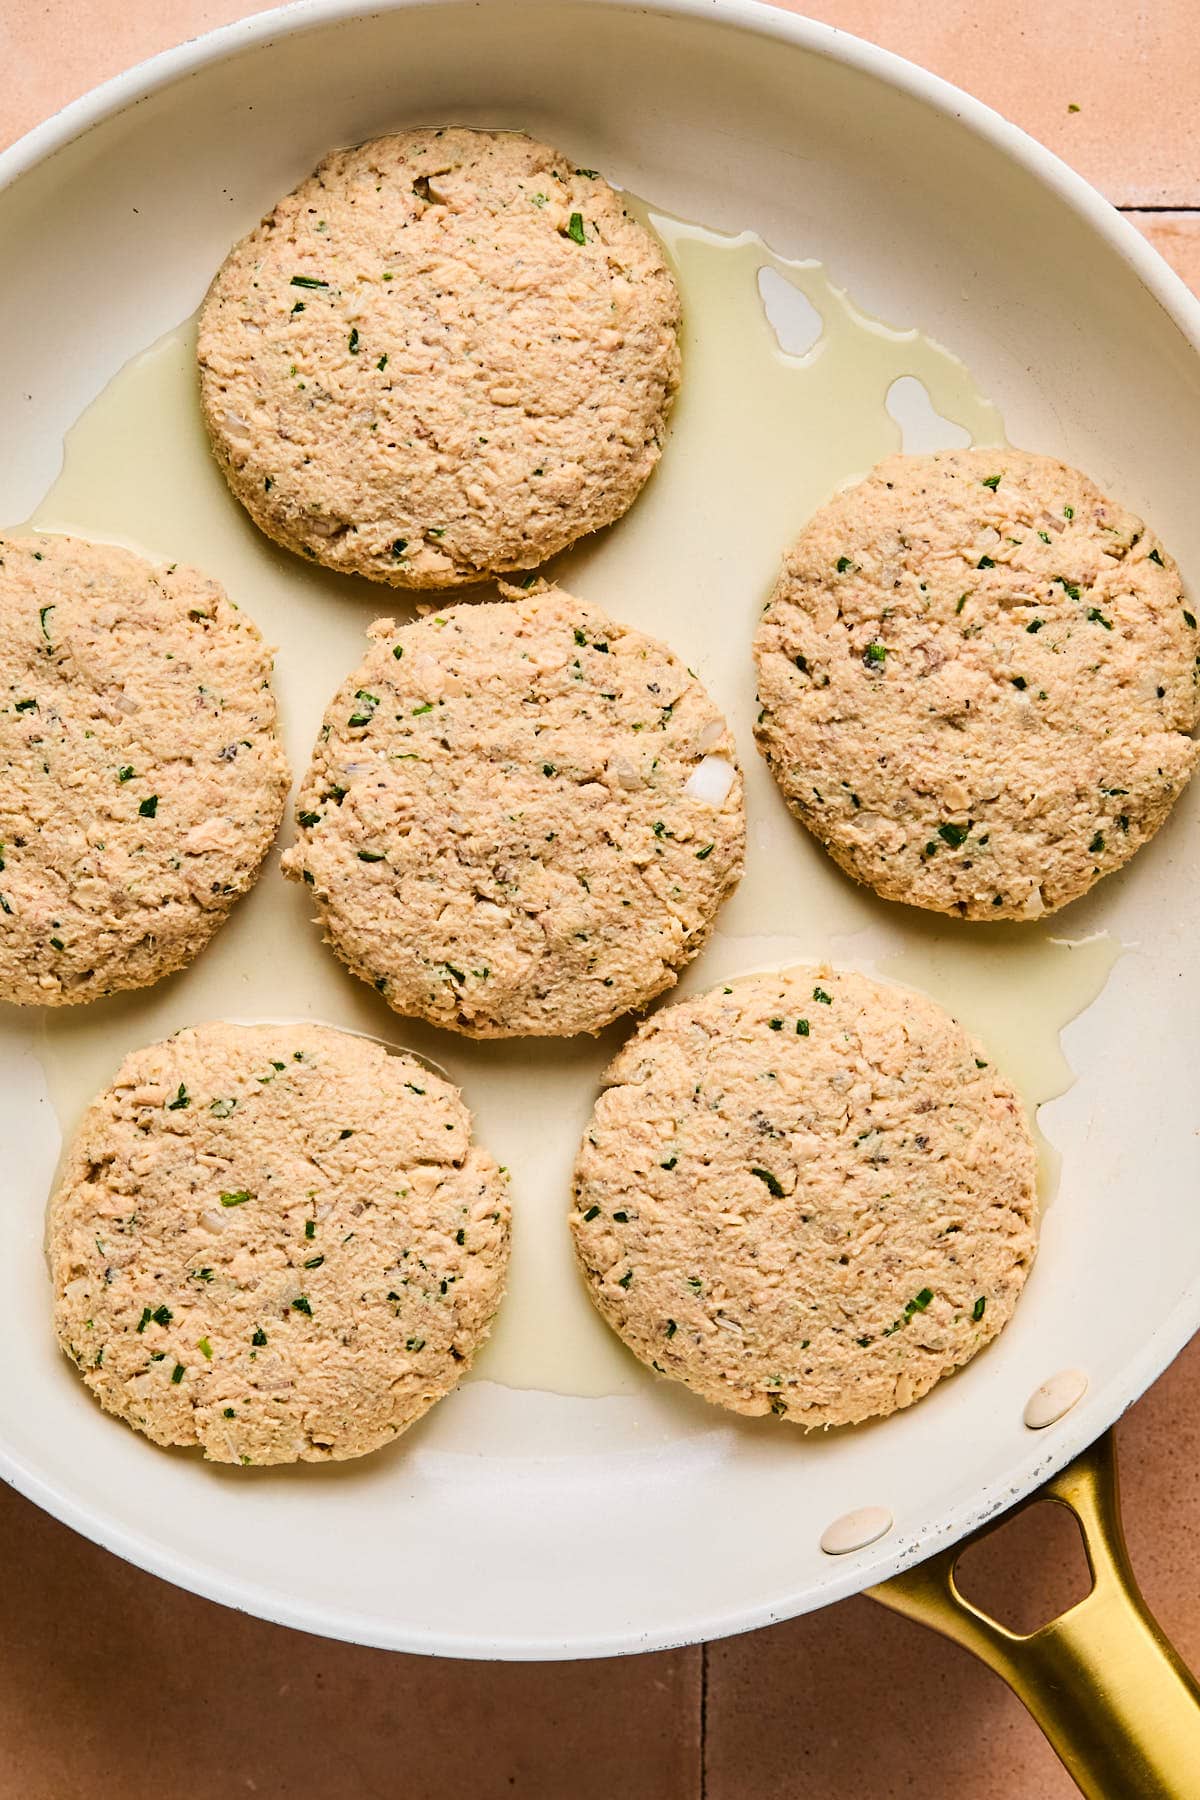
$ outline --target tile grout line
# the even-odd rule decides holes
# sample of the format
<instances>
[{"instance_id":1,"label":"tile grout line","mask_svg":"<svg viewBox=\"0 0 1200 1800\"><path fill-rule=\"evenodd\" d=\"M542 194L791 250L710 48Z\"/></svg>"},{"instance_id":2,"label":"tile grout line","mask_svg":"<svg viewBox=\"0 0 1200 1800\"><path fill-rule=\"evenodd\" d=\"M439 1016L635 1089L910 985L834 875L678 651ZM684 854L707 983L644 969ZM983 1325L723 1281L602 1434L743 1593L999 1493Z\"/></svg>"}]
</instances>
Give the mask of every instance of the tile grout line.
<instances>
[{"instance_id":1,"label":"tile grout line","mask_svg":"<svg viewBox=\"0 0 1200 1800\"><path fill-rule=\"evenodd\" d=\"M704 1642L701 1646L701 1669L699 1723L699 1800L707 1800L708 1785L707 1780L707 1714L709 1659L709 1646Z\"/></svg>"}]
</instances>

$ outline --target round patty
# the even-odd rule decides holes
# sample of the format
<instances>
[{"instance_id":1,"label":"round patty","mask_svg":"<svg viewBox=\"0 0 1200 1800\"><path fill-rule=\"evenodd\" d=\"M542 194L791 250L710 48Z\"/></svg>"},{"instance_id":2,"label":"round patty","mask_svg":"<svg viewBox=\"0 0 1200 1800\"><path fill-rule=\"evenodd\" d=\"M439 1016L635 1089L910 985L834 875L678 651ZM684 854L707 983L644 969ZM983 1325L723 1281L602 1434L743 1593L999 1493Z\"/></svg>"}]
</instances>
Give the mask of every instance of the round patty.
<instances>
[{"instance_id":1,"label":"round patty","mask_svg":"<svg viewBox=\"0 0 1200 1800\"><path fill-rule=\"evenodd\" d=\"M716 1403L745 1414L777 1413L805 1427L850 1424L907 1406L978 1351L1009 1319L1035 1254L1035 1159L1028 1125L1012 1089L973 1040L928 997L852 974L801 968L743 980L663 1009L643 1026L612 1062L578 1157L572 1225L577 1255L594 1301L609 1324L643 1361Z\"/></svg>"},{"instance_id":2,"label":"round patty","mask_svg":"<svg viewBox=\"0 0 1200 1800\"><path fill-rule=\"evenodd\" d=\"M389 619L376 622L366 661L344 684L329 708L298 803L299 841L283 858L285 872L309 881L328 939L353 971L376 987L395 1009L474 1036L565 1035L596 1030L665 989L706 941L722 899L740 877L745 830L742 784L731 735L706 692L669 649L559 589L509 603L465 604L397 630Z\"/></svg>"},{"instance_id":3,"label":"round patty","mask_svg":"<svg viewBox=\"0 0 1200 1800\"><path fill-rule=\"evenodd\" d=\"M630 217L606 182L518 132L416 129L332 154L232 251L213 283L199 320L202 407L215 452L236 496L268 536L331 567L406 588L448 588L538 563L626 512L659 458L664 422L679 379L679 298L656 238Z\"/></svg>"},{"instance_id":4,"label":"round patty","mask_svg":"<svg viewBox=\"0 0 1200 1800\"><path fill-rule=\"evenodd\" d=\"M200 1445L212 1461L260 1464L352 1458L387 1444L456 1384L489 1328L503 1291L509 1228L508 1184L488 1154L470 1144L470 1119L458 1090L410 1058L348 1033L309 1024L240 1026L203 1025L131 1054L83 1118L48 1213L49 1254L58 1338L103 1406L163 1445Z\"/></svg>"},{"instance_id":5,"label":"round patty","mask_svg":"<svg viewBox=\"0 0 1200 1800\"><path fill-rule=\"evenodd\" d=\"M843 869L887 898L976 919L1030 919L1061 907L1121 865L1157 830L1196 764L1198 626L1174 563L1145 524L1105 497L1083 474L1049 458L1006 449L893 457L817 513L791 548L755 640L760 700L759 743L789 803Z\"/></svg>"},{"instance_id":6,"label":"round patty","mask_svg":"<svg viewBox=\"0 0 1200 1800\"><path fill-rule=\"evenodd\" d=\"M288 786L288 768L277 737L270 653L255 625L233 605L216 582L191 568L154 567L125 550L65 537L0 538L0 747L5 773L0 799L0 998L20 1004L64 1005L151 983L194 959L254 878L278 827Z\"/></svg>"}]
</instances>

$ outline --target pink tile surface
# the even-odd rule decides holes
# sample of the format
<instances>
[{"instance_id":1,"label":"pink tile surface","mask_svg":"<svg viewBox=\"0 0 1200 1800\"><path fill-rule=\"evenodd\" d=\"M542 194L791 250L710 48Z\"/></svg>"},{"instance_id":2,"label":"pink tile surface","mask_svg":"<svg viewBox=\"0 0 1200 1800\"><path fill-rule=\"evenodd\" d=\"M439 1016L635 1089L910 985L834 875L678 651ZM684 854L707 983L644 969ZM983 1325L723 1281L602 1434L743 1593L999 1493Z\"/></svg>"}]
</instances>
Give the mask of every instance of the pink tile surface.
<instances>
[{"instance_id":1,"label":"pink tile surface","mask_svg":"<svg viewBox=\"0 0 1200 1800\"><path fill-rule=\"evenodd\" d=\"M233 1795L351 1797L401 1794L404 1800L702 1800L900 1800L1064 1800L1075 1790L1016 1701L965 1654L861 1599L753 1636L698 1650L608 1664L515 1667L441 1663L326 1643L227 1612L132 1570L0 1490L0 1549L5 1569L5 1629L0 1634L0 1800L84 1800L151 1791L161 1800ZM1200 190L1200 33L1194 0L1010 0L1002 7L964 7L959 0L828 0L807 10L935 69L1013 117L1127 207L1172 209L1136 214L1136 222L1191 283L1200 288ZM0 143L9 141L75 95L140 58L255 9L237 0L7 0L0 9ZM1127 1534L1148 1595L1187 1660L1200 1668L1200 1339L1123 1422L1120 1434ZM1067 1554L1062 1530L1039 1531L1031 1519L1017 1542L981 1550L979 1580L1000 1584L1018 1607L1062 1591Z\"/></svg>"}]
</instances>

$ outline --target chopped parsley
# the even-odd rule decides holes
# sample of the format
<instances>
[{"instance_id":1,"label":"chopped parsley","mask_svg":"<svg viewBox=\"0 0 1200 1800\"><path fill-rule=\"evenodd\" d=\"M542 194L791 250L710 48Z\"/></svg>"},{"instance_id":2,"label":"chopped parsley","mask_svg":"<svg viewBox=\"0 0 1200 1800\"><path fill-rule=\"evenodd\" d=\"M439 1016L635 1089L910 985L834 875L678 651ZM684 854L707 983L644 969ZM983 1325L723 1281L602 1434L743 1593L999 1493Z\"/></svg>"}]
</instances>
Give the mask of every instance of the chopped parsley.
<instances>
[{"instance_id":1,"label":"chopped parsley","mask_svg":"<svg viewBox=\"0 0 1200 1800\"><path fill-rule=\"evenodd\" d=\"M813 989L812 997L814 1001L828 1005L832 1005L832 996L822 988L818 986Z\"/></svg>"},{"instance_id":2,"label":"chopped parsley","mask_svg":"<svg viewBox=\"0 0 1200 1800\"><path fill-rule=\"evenodd\" d=\"M359 354L360 335L357 327L352 327L348 342L348 349L351 354Z\"/></svg>"},{"instance_id":3,"label":"chopped parsley","mask_svg":"<svg viewBox=\"0 0 1200 1800\"><path fill-rule=\"evenodd\" d=\"M1001 475L997 474L982 479L982 483L985 487L990 489L995 493L1001 479Z\"/></svg>"},{"instance_id":4,"label":"chopped parsley","mask_svg":"<svg viewBox=\"0 0 1200 1800\"><path fill-rule=\"evenodd\" d=\"M1102 833L1097 830L1089 845L1089 854L1096 855L1102 853L1105 848L1105 840Z\"/></svg>"},{"instance_id":5,"label":"chopped parsley","mask_svg":"<svg viewBox=\"0 0 1200 1800\"><path fill-rule=\"evenodd\" d=\"M582 215L574 211L570 216L567 234L574 242L580 245L584 245L586 240Z\"/></svg>"},{"instance_id":6,"label":"chopped parsley","mask_svg":"<svg viewBox=\"0 0 1200 1800\"><path fill-rule=\"evenodd\" d=\"M1091 607L1088 611L1087 618L1089 622L1098 622L1106 629L1111 631L1113 628L1111 621L1103 615L1099 608L1095 607Z\"/></svg>"},{"instance_id":7,"label":"chopped parsley","mask_svg":"<svg viewBox=\"0 0 1200 1800\"><path fill-rule=\"evenodd\" d=\"M298 813L298 823L304 828L313 828L321 822L322 815L317 812L304 810Z\"/></svg>"},{"instance_id":8,"label":"chopped parsley","mask_svg":"<svg viewBox=\"0 0 1200 1800\"><path fill-rule=\"evenodd\" d=\"M233 1098L216 1098L210 1104L210 1111L218 1118L226 1118L230 1116L236 1107L237 1101Z\"/></svg>"},{"instance_id":9,"label":"chopped parsley","mask_svg":"<svg viewBox=\"0 0 1200 1800\"><path fill-rule=\"evenodd\" d=\"M252 1335L251 1341L253 1346L258 1347L266 1346L268 1341L266 1332L260 1327L256 1327Z\"/></svg>"},{"instance_id":10,"label":"chopped parsley","mask_svg":"<svg viewBox=\"0 0 1200 1800\"><path fill-rule=\"evenodd\" d=\"M965 842L970 830L970 821L965 825L949 822L941 823L937 828L938 834L944 842L953 848L958 848Z\"/></svg>"},{"instance_id":11,"label":"chopped parsley","mask_svg":"<svg viewBox=\"0 0 1200 1800\"><path fill-rule=\"evenodd\" d=\"M837 573L843 574L851 570L853 566L851 558L845 554L839 557L835 566Z\"/></svg>"},{"instance_id":12,"label":"chopped parsley","mask_svg":"<svg viewBox=\"0 0 1200 1800\"><path fill-rule=\"evenodd\" d=\"M291 1303L293 1309L308 1316L312 1317L312 1308L307 1296L302 1294L295 1299Z\"/></svg>"},{"instance_id":13,"label":"chopped parsley","mask_svg":"<svg viewBox=\"0 0 1200 1800\"><path fill-rule=\"evenodd\" d=\"M119 768L117 775L117 779L119 783L123 784L134 778L135 774L134 768L129 765L125 765Z\"/></svg>"},{"instance_id":14,"label":"chopped parsley","mask_svg":"<svg viewBox=\"0 0 1200 1800\"><path fill-rule=\"evenodd\" d=\"M889 653L888 648L882 642L875 640L868 644L863 656L863 661L868 667L873 666L882 667L885 663Z\"/></svg>"},{"instance_id":15,"label":"chopped parsley","mask_svg":"<svg viewBox=\"0 0 1200 1800\"><path fill-rule=\"evenodd\" d=\"M174 1098L167 1103L167 1110L178 1110L187 1108L190 1104L190 1096L182 1080L178 1087Z\"/></svg>"},{"instance_id":16,"label":"chopped parsley","mask_svg":"<svg viewBox=\"0 0 1200 1800\"><path fill-rule=\"evenodd\" d=\"M982 1318L986 1308L986 1296L980 1296L975 1301L972 1312L972 1317L973 1321L977 1322Z\"/></svg>"},{"instance_id":17,"label":"chopped parsley","mask_svg":"<svg viewBox=\"0 0 1200 1800\"><path fill-rule=\"evenodd\" d=\"M985 554L981 556L976 566L980 570L991 569L996 566L994 560Z\"/></svg>"},{"instance_id":18,"label":"chopped parsley","mask_svg":"<svg viewBox=\"0 0 1200 1800\"><path fill-rule=\"evenodd\" d=\"M810 1035L810 1022L805 1018L799 1018L796 1024L796 1035L805 1036Z\"/></svg>"},{"instance_id":19,"label":"chopped parsley","mask_svg":"<svg viewBox=\"0 0 1200 1800\"><path fill-rule=\"evenodd\" d=\"M138 811L140 816L151 818L156 816L158 801L158 794L152 794L141 801Z\"/></svg>"},{"instance_id":20,"label":"chopped parsley","mask_svg":"<svg viewBox=\"0 0 1200 1800\"><path fill-rule=\"evenodd\" d=\"M752 1167L750 1173L763 1182L773 1197L784 1197L784 1190L777 1178L772 1172L758 1167Z\"/></svg>"},{"instance_id":21,"label":"chopped parsley","mask_svg":"<svg viewBox=\"0 0 1200 1800\"><path fill-rule=\"evenodd\" d=\"M206 1336L197 1341L197 1346L206 1360L212 1360L213 1352L210 1339Z\"/></svg>"},{"instance_id":22,"label":"chopped parsley","mask_svg":"<svg viewBox=\"0 0 1200 1800\"><path fill-rule=\"evenodd\" d=\"M295 275L291 277L290 285L301 288L312 289L328 289L329 283L321 279L303 275Z\"/></svg>"},{"instance_id":23,"label":"chopped parsley","mask_svg":"<svg viewBox=\"0 0 1200 1800\"><path fill-rule=\"evenodd\" d=\"M224 1191L220 1192L220 1204L226 1208L236 1207L246 1203L254 1197L248 1190L237 1190L232 1192Z\"/></svg>"},{"instance_id":24,"label":"chopped parsley","mask_svg":"<svg viewBox=\"0 0 1200 1800\"><path fill-rule=\"evenodd\" d=\"M359 860L368 863L378 863L386 860L386 852L375 850L360 850L357 854Z\"/></svg>"},{"instance_id":25,"label":"chopped parsley","mask_svg":"<svg viewBox=\"0 0 1200 1800\"><path fill-rule=\"evenodd\" d=\"M174 1367L171 1377L171 1384L176 1385L181 1383L186 1372L185 1366L177 1362Z\"/></svg>"}]
</instances>

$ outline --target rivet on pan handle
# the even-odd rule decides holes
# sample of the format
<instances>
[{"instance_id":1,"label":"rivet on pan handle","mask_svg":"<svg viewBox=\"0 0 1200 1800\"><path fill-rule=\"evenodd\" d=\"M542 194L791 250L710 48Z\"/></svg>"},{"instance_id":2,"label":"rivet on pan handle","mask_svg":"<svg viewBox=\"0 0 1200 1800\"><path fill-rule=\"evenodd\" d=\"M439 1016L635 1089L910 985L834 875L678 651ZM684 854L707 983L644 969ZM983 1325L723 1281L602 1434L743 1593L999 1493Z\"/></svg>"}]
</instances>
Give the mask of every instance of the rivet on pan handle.
<instances>
[{"instance_id":1,"label":"rivet on pan handle","mask_svg":"<svg viewBox=\"0 0 1200 1800\"><path fill-rule=\"evenodd\" d=\"M975 1654L1006 1681L1030 1711L1083 1793L1092 1800L1196 1800L1200 1792L1200 1688L1165 1638L1142 1598L1129 1559L1120 1520L1114 1437L1109 1432L1023 1504L1051 1500L1067 1507L1079 1522L1094 1586L1085 1598L1029 1636L1011 1633L965 1599L955 1583L956 1564L967 1546L994 1528L988 1527L916 1567L868 1591L878 1602L941 1633Z\"/></svg>"}]
</instances>

